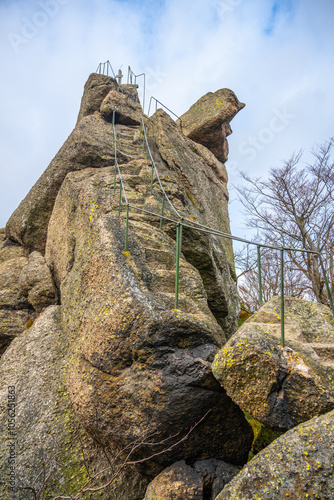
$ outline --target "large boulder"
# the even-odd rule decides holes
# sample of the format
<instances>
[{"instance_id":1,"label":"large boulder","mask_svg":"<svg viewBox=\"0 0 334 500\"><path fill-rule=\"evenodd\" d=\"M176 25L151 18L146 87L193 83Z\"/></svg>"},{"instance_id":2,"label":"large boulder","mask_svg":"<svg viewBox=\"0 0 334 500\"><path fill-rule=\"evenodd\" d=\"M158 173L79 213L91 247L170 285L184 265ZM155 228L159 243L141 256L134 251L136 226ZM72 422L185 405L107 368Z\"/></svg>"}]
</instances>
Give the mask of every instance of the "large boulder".
<instances>
[{"instance_id":1,"label":"large boulder","mask_svg":"<svg viewBox=\"0 0 334 500\"><path fill-rule=\"evenodd\" d=\"M28 261L22 269L19 280L19 287L21 295L27 297L28 301L37 313L39 313L44 309L50 305L53 305L57 303L57 291L49 268L43 256L39 252L35 251L29 255Z\"/></svg>"},{"instance_id":2,"label":"large boulder","mask_svg":"<svg viewBox=\"0 0 334 500\"><path fill-rule=\"evenodd\" d=\"M112 90L116 90L119 88L117 83L115 79L106 75L96 74L98 73L92 73L85 84L79 112L78 116L77 123L86 116L94 114L95 111L99 111L102 103L107 94Z\"/></svg>"},{"instance_id":3,"label":"large boulder","mask_svg":"<svg viewBox=\"0 0 334 500\"><path fill-rule=\"evenodd\" d=\"M124 92L123 93L117 90L111 90L102 102L100 110L103 117L108 120L112 120L114 110L116 122L125 125L139 125L141 121L141 116L143 112L140 103L133 99L132 95Z\"/></svg>"},{"instance_id":4,"label":"large boulder","mask_svg":"<svg viewBox=\"0 0 334 500\"><path fill-rule=\"evenodd\" d=\"M179 122L182 127L183 133L192 140L205 146L222 162L227 161L228 153L228 144L226 139L232 132L229 123L234 117L245 105L239 101L234 93L228 89L220 89L214 93L210 92L201 98L185 113L181 117Z\"/></svg>"},{"instance_id":5,"label":"large boulder","mask_svg":"<svg viewBox=\"0 0 334 500\"><path fill-rule=\"evenodd\" d=\"M201 476L197 473L183 461L180 461L167 468L154 479L149 485L146 492L144 500L203 500L203 484Z\"/></svg>"},{"instance_id":6,"label":"large boulder","mask_svg":"<svg viewBox=\"0 0 334 500\"><path fill-rule=\"evenodd\" d=\"M90 500L101 497L99 493L103 490L104 498L126 499L129 490L134 492L132 498L142 500L148 482L116 456L110 454L108 448L87 434L74 414L68 397L65 381L67 368L71 361L67 340L62 330L60 306L50 306L41 313L31 328L13 341L0 360L0 446L1 456L0 497L5 500L10 499L24 500L39 492L51 498L58 496L72 497L81 493L82 500ZM120 484L116 496L112 496L118 480ZM89 488L100 488L96 495Z\"/></svg>"},{"instance_id":7,"label":"large boulder","mask_svg":"<svg viewBox=\"0 0 334 500\"><path fill-rule=\"evenodd\" d=\"M196 462L193 465L193 469L202 477L203 483L203 500L215 500L216 496L221 492L225 485L229 483L240 471L241 467L226 463L216 459L209 459Z\"/></svg>"},{"instance_id":8,"label":"large boulder","mask_svg":"<svg viewBox=\"0 0 334 500\"><path fill-rule=\"evenodd\" d=\"M244 323L238 331L218 353L213 364L213 373L232 399L244 410L267 427L280 430L287 430L304 421L327 412L334 408L334 357L328 362L328 357L334 355L334 321L330 310L325 306L287 297L285 306L285 324L286 340L285 347L281 346L280 329L280 300L276 297L262 307L257 313Z\"/></svg>"},{"instance_id":9,"label":"large boulder","mask_svg":"<svg viewBox=\"0 0 334 500\"><path fill-rule=\"evenodd\" d=\"M273 500L279 500L289 498L297 500L312 499L331 500L334 496L334 465L333 461L334 443L334 411L308 421L289 431L277 439L266 448L256 455L228 485L224 487L223 491L217 496L216 500L250 500L254 499Z\"/></svg>"}]
</instances>

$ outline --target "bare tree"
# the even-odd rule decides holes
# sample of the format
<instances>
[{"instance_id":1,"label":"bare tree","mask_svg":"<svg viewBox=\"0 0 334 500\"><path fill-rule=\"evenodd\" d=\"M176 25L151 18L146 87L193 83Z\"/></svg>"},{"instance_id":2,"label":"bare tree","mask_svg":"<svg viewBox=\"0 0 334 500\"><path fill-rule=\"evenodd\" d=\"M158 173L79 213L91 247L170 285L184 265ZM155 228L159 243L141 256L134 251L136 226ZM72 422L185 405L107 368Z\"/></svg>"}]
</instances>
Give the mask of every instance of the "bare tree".
<instances>
[{"instance_id":1,"label":"bare tree","mask_svg":"<svg viewBox=\"0 0 334 500\"><path fill-rule=\"evenodd\" d=\"M237 188L241 201L246 209L248 227L257 229L262 242L273 245L288 248L298 248L321 253L326 271L330 284L332 295L334 290L333 262L334 248L334 208L333 199L334 177L334 162L332 157L334 142L334 137L322 144L316 146L312 152L314 160L311 164L301 164L302 152L295 154L280 167L271 168L267 179L251 178L247 173L241 173L247 185ZM289 264L300 280L302 275L311 284L310 288L316 300L321 303L328 304L328 298L318 256L310 253L304 253L287 250ZM304 290L306 280L301 280L300 293Z\"/></svg>"},{"instance_id":2,"label":"bare tree","mask_svg":"<svg viewBox=\"0 0 334 500\"><path fill-rule=\"evenodd\" d=\"M255 246L248 245L239 251L236 257L236 263L240 271L237 280L239 294L241 302L247 312L254 313L260 306L259 279L257 256L257 250ZM281 294L281 267L280 256L277 251L265 248L261 248L261 255L262 295L263 302L267 302L272 296ZM285 294L302 299L314 299L311 283L300 270L296 268L289 258L285 259L284 274L284 284Z\"/></svg>"}]
</instances>

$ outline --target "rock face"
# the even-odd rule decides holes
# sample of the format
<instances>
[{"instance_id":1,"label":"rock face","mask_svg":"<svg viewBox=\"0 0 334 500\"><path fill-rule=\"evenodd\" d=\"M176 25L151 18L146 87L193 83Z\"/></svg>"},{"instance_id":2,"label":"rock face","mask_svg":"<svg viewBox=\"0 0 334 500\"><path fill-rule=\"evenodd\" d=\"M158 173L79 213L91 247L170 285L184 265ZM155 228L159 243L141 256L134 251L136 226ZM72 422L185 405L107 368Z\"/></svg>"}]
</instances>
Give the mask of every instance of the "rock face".
<instances>
[{"instance_id":1,"label":"rock face","mask_svg":"<svg viewBox=\"0 0 334 500\"><path fill-rule=\"evenodd\" d=\"M287 297L285 306L286 346L280 345L280 303L277 296L266 304L246 322L217 355L213 364L213 373L230 396L238 405L267 427L280 430L287 430L304 421L327 412L334 408L334 357L329 361L334 352L334 321L330 310L325 306Z\"/></svg>"},{"instance_id":2,"label":"rock face","mask_svg":"<svg viewBox=\"0 0 334 500\"><path fill-rule=\"evenodd\" d=\"M118 217L118 196L112 197L113 171L109 168L71 173L66 178L58 195L50 222L46 257L60 287L63 319L66 336L73 342L73 360L68 374L69 394L78 418L87 429L105 439L106 429L112 446L125 447L147 432L156 436L158 442L178 434L170 443L174 443L210 410L209 415L185 441L168 453L157 457L152 466L156 471L186 456L193 461L213 455L229 462L242 463L247 459L245 451L251 443L252 435L240 410L226 396L211 374L211 362L217 347L225 342L225 336L208 307L205 290L199 272L183 258L181 259L180 310L174 310L175 254L175 241L156 225L150 224L145 215L134 214L129 223L128 252L124 252L125 220ZM140 159L122 168L130 183L130 171L136 171L137 185L142 185L144 178L150 176L150 169L146 161ZM145 196L144 210L154 207L155 200ZM128 200L136 199L136 190L128 189Z\"/></svg>"},{"instance_id":3,"label":"rock face","mask_svg":"<svg viewBox=\"0 0 334 500\"><path fill-rule=\"evenodd\" d=\"M163 177L174 206L182 212L186 208L190 219L224 232L230 234L228 211L227 175L225 166L206 148L185 138L168 115L159 109L150 119L147 124L148 135L152 140L152 148L156 153L155 157L160 171L164 173ZM231 240L209 235L186 226L183 233L183 244L182 249L187 260L199 270L207 293L209 306L228 338L235 331L238 326L234 319L239 316L240 309L238 296L236 292L234 280L234 260ZM166 171L166 164L170 168Z\"/></svg>"},{"instance_id":4,"label":"rock face","mask_svg":"<svg viewBox=\"0 0 334 500\"><path fill-rule=\"evenodd\" d=\"M193 466L194 470L202 477L203 483L203 500L215 500L216 496L221 492L225 485L229 483L239 472L241 468L215 459L197 461Z\"/></svg>"},{"instance_id":5,"label":"rock face","mask_svg":"<svg viewBox=\"0 0 334 500\"><path fill-rule=\"evenodd\" d=\"M0 362L4 374L13 359L22 351L23 372L17 363L12 374L22 395L20 415L34 431L22 438L22 461L33 438L32 454L37 457L47 456L49 462L65 442L79 441L70 433L74 425L82 439L85 463L79 461L77 448L67 450L73 459L73 477L78 476L78 488L74 491L70 480L68 490L78 493L82 477L77 468L96 485L111 483L105 492L107 500L142 500L147 483L173 462L187 459L189 463L214 458L241 465L246 462L254 433L241 412L212 376L211 364L216 352L235 331L239 310L231 245L218 237L198 232L191 225L195 221L229 232L225 167L207 148L184 136L168 115L159 110L146 124L153 156L159 170L159 180L154 172L151 186L152 167L142 150L142 133L138 125L139 107L135 86L116 87L114 79L94 74L87 82L77 126L47 169L8 221L3 246L16 248L12 259L6 254L3 290L12 307L29 307L38 317L35 324L8 347ZM184 221L180 260L179 303L175 309L176 249L176 230L179 219L167 199L161 222L162 196L160 182ZM61 487L68 482L61 467L50 486L44 485L48 495L69 493ZM22 377L28 377L29 365L32 371L31 384L37 383L33 402L39 397L48 402L39 406L36 414L28 413L36 406L27 397L34 389L28 384L24 392ZM114 107L116 111L117 158L125 191L120 193L120 179L114 168L114 139L110 121ZM116 475L117 490L112 476L130 451L129 463ZM52 419L56 419L53 443L45 437ZM33 479L19 461L19 473L26 483ZM2 416L5 425L6 395L3 391L1 400ZM50 408L58 405L63 409L59 415ZM108 473L100 474L107 459ZM88 492L83 498L97 498ZM59 300L60 306L50 305Z\"/></svg>"},{"instance_id":6,"label":"rock face","mask_svg":"<svg viewBox=\"0 0 334 500\"><path fill-rule=\"evenodd\" d=\"M101 113L104 118L108 120L112 120L114 110L116 114L116 122L125 125L139 125L141 120L142 110L139 100L135 100L131 94L121 93L117 90L111 90L107 95L103 101L101 105Z\"/></svg>"},{"instance_id":7,"label":"rock face","mask_svg":"<svg viewBox=\"0 0 334 500\"><path fill-rule=\"evenodd\" d=\"M0 391L0 448L1 452L0 481L0 497L4 500L27 500L27 488L48 492L49 499L61 495L70 496L78 493L80 489L98 469L107 469L106 476L101 475L98 479L107 482L115 471L108 461L102 457L102 449L84 430L75 417L68 398L64 377L69 359L67 340L62 331L60 306L49 306L37 319L31 328L16 338L1 358L0 369L1 386ZM128 482L130 488L135 488L131 481L135 482L139 497L143 496L147 482L141 484L142 479L132 470L132 477L124 477L124 483ZM49 479L43 486L43 466ZM11 489L11 481L23 488ZM88 493L81 498L94 498ZM106 496L111 488L105 488ZM93 481L88 486L95 487Z\"/></svg>"},{"instance_id":8,"label":"rock face","mask_svg":"<svg viewBox=\"0 0 334 500\"><path fill-rule=\"evenodd\" d=\"M334 465L333 461L334 441L334 411L323 416L317 417L294 428L276 440L252 459L242 470L223 490L218 496L216 500L250 500L256 498L267 500L292 498L298 500L308 498L326 500L332 499L334 495Z\"/></svg>"},{"instance_id":9,"label":"rock face","mask_svg":"<svg viewBox=\"0 0 334 500\"><path fill-rule=\"evenodd\" d=\"M43 256L39 252L35 251L29 255L28 261L22 270L19 278L20 292L23 296L27 297L29 303L35 310L38 314L49 305L53 305L57 303L57 293L50 270Z\"/></svg>"},{"instance_id":10,"label":"rock face","mask_svg":"<svg viewBox=\"0 0 334 500\"><path fill-rule=\"evenodd\" d=\"M230 89L221 89L214 93L210 92L198 100L186 113L181 116L180 122L184 134L194 141L203 145L213 152L218 159L223 162L227 161L228 153L228 144L226 140L227 136L232 133L229 123L233 118L245 105L239 102L235 94Z\"/></svg>"},{"instance_id":11,"label":"rock face","mask_svg":"<svg viewBox=\"0 0 334 500\"><path fill-rule=\"evenodd\" d=\"M102 101L111 90L116 90L117 92L119 88L115 79L111 78L108 76L92 73L89 77L86 83L84 88L84 92L82 97L80 109L78 116L77 125L83 117L94 114L95 111L99 111Z\"/></svg>"},{"instance_id":12,"label":"rock face","mask_svg":"<svg viewBox=\"0 0 334 500\"><path fill-rule=\"evenodd\" d=\"M22 247L5 239L4 229L0 229L0 234L0 356L8 346L14 337L22 332L35 318L35 312L32 306L27 299L20 291L19 282L22 271L28 262L27 255L27 251Z\"/></svg>"}]
</instances>

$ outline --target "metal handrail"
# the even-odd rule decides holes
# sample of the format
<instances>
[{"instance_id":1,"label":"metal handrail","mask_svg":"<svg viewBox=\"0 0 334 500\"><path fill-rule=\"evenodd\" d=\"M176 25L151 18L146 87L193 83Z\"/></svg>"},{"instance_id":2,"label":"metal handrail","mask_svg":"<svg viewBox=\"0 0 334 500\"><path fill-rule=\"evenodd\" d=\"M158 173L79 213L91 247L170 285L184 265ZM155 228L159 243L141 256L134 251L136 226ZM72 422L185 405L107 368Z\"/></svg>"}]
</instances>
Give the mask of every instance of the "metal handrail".
<instances>
[{"instance_id":1,"label":"metal handrail","mask_svg":"<svg viewBox=\"0 0 334 500\"><path fill-rule=\"evenodd\" d=\"M144 137L144 144L146 143L147 150L151 160L152 164L152 171L154 168L155 174L156 172L157 179L163 194L165 198L168 202L170 206L175 213L179 218L183 218L182 217L176 209L173 204L170 200L162 185L158 171L154 161L153 156L150 149L147 138L144 120L143 119L143 114L141 117L141 124Z\"/></svg>"},{"instance_id":2,"label":"metal handrail","mask_svg":"<svg viewBox=\"0 0 334 500\"><path fill-rule=\"evenodd\" d=\"M124 94L124 91L121 86L115 74L111 64L109 60L107 60L107 61L103 63L99 63L99 64L96 71L97 74L102 74L108 76L109 76L109 67L110 69L112 74L114 79L115 79L116 83L118 86L120 92Z\"/></svg>"},{"instance_id":3,"label":"metal handrail","mask_svg":"<svg viewBox=\"0 0 334 500\"><path fill-rule=\"evenodd\" d=\"M148 111L147 115L149 118L150 114L150 111L152 100L154 100L156 105L155 108L156 108L155 111L157 111L157 105L158 103L170 113L171 113L179 120L181 131L182 129L182 119L159 100L152 96L151 95Z\"/></svg>"},{"instance_id":4,"label":"metal handrail","mask_svg":"<svg viewBox=\"0 0 334 500\"><path fill-rule=\"evenodd\" d=\"M117 169L119 175L120 181L120 193L119 210L119 214L120 216L121 209L122 197L122 193L123 193L126 204L128 208L128 203L125 189L122 177L118 163L117 158L117 143L116 139L115 122L115 117L116 113L114 109L113 114L112 123L113 133L113 137L115 156L115 161L114 182L114 192L115 194L116 182L116 171Z\"/></svg>"},{"instance_id":5,"label":"metal handrail","mask_svg":"<svg viewBox=\"0 0 334 500\"><path fill-rule=\"evenodd\" d=\"M143 77L144 82L143 87L143 103L142 107L144 113L145 111L145 107L146 87L146 75L145 73L141 73L137 75L133 72L130 66L128 66L128 74L127 83L130 84L137 84L137 78L142 77ZM133 83L133 79L134 77L134 81Z\"/></svg>"},{"instance_id":6,"label":"metal handrail","mask_svg":"<svg viewBox=\"0 0 334 500\"><path fill-rule=\"evenodd\" d=\"M333 315L334 315L334 307L333 300L329 286L323 261L320 252L311 250L285 247L259 243L229 234L204 225L198 222L189 219L178 212L169 198L163 186L151 151L149 145L143 115L141 117L141 130L143 134L143 153L145 153L145 147L147 159L149 157L152 163L151 186L151 195L152 193L153 176L155 172L162 194L162 209L161 214L149 211L128 203L126 192L117 159L117 151L115 125L115 110L113 113L113 131L115 154L115 163L114 194L115 192L116 172L117 170L120 178L120 189L119 216L121 212L122 194L123 192L126 205L126 218L125 249L127 252L128 238L129 209L132 208L160 219L160 229L163 219L176 224L176 266L175 289L175 308L178 309L180 259L182 243L182 231L183 227L197 230L209 234L257 246L258 262L259 292L260 305L262 305L262 287L261 264L261 248L266 248L279 251L281 256L281 342L284 348L285 343L284 304L284 252L289 251L300 252L317 255L319 258ZM166 199L178 220L163 215L164 205Z\"/></svg>"},{"instance_id":7,"label":"metal handrail","mask_svg":"<svg viewBox=\"0 0 334 500\"><path fill-rule=\"evenodd\" d=\"M114 78L116 79L115 73L109 60L107 60L107 61L103 63L99 63L98 67L97 68L96 73L101 74L105 74L105 70L107 72L107 76L109 76L109 67L111 70L111 72ZM102 68L103 66L103 70Z\"/></svg>"}]
</instances>

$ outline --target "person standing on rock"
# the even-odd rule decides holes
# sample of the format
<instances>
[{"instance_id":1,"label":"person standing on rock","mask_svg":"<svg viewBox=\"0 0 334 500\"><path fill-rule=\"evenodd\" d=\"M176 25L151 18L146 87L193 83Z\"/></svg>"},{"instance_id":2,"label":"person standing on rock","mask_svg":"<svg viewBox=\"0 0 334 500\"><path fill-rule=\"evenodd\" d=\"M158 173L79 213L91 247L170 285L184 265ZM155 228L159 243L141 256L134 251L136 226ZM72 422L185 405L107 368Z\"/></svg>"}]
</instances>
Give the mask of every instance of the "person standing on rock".
<instances>
[{"instance_id":1,"label":"person standing on rock","mask_svg":"<svg viewBox=\"0 0 334 500\"><path fill-rule=\"evenodd\" d=\"M118 71L118 73L116 77L118 84L119 85L121 85L122 81L123 73L122 75L121 67Z\"/></svg>"}]
</instances>

